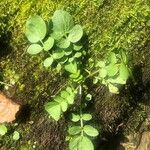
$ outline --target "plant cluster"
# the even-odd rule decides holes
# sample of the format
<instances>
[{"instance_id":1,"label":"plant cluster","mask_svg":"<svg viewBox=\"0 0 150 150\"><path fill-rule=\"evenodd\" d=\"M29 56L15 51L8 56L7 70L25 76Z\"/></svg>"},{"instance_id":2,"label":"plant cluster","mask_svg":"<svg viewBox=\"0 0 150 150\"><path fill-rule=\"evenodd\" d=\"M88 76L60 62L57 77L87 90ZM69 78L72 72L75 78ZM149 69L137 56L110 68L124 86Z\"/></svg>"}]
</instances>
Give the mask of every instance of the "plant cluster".
<instances>
[{"instance_id":1,"label":"plant cluster","mask_svg":"<svg viewBox=\"0 0 150 150\"><path fill-rule=\"evenodd\" d=\"M0 127L0 136L5 136L3 135L7 134L8 130L7 126L5 124L1 124ZM15 141L20 139L20 133L18 131L14 131L12 135L12 139L15 140Z\"/></svg>"},{"instance_id":2,"label":"plant cluster","mask_svg":"<svg viewBox=\"0 0 150 150\"><path fill-rule=\"evenodd\" d=\"M71 114L71 120L73 125L71 126L69 126L68 132L69 134L67 138L68 141L69 139L69 146L70 150L84 150L88 148L89 150L93 150L94 148L93 144L90 137L94 137L98 136L99 133L98 130L91 125L88 124L86 123L92 120L92 115L89 113L83 113L83 111L86 107L88 101L92 100L92 97L89 93L83 100L82 91L82 86L80 85L78 89L78 98L80 102L80 106L77 112Z\"/></svg>"},{"instance_id":3,"label":"plant cluster","mask_svg":"<svg viewBox=\"0 0 150 150\"><path fill-rule=\"evenodd\" d=\"M79 42L83 35L83 28L79 25L75 25L71 16L68 12L61 10L56 10L52 18L52 21L50 21L46 24L44 20L39 16L35 15L30 17L27 21L26 26L26 34L25 32L27 38L32 44L28 47L27 52L32 55L38 54L43 51L47 53L48 57L42 62L46 68L51 67L56 68L57 72L63 69L69 73L69 76L72 80L72 85L67 87L55 96L52 101L45 104L45 109L48 113L50 117L57 121L61 118L63 112L67 111L69 105L73 104L75 99L76 95L78 95L78 88L80 87L80 83L83 82L83 77L81 74L80 67L82 63L82 58L86 53L83 49L83 45ZM78 149L83 150L85 141L89 146L89 150L93 150L94 147L91 141L87 136L97 136L98 132L95 128L89 125L83 126L83 122L91 120L92 116L89 114L81 114L82 110L80 110L80 115L76 115L77 120L75 121L75 114L71 121L77 122L80 120L81 124L80 126L75 126L69 127L69 132L68 132L71 137L69 140L69 144L70 150ZM93 131L96 134L92 134ZM75 136L72 138L73 134ZM77 129L77 131L73 131ZM80 133L80 135L76 135Z\"/></svg>"},{"instance_id":4,"label":"plant cluster","mask_svg":"<svg viewBox=\"0 0 150 150\"><path fill-rule=\"evenodd\" d=\"M43 51L47 54L47 58L43 61L44 66L47 68L53 66L58 72L63 68L70 73L71 73L70 77L74 80L76 81L82 78L82 76L80 76L80 70L77 69L77 66L80 65L78 60L86 53L82 50L82 46L79 42L83 35L83 30L81 26L79 25L74 25L73 19L72 18L70 14L62 10L57 10L50 21L46 23L40 16L36 15L29 18L26 23L26 29L25 33L27 38L32 44L28 47L27 52L32 55L38 54L39 53Z\"/></svg>"},{"instance_id":5,"label":"plant cluster","mask_svg":"<svg viewBox=\"0 0 150 150\"><path fill-rule=\"evenodd\" d=\"M108 86L110 92L113 93L118 94L119 92L119 87L120 89L121 85L126 84L127 80L129 77L131 72L128 66L128 59L126 54L124 50L120 50L118 51L111 51L108 56L107 58L102 61L98 61L95 63L95 67L97 71L97 73L94 77L94 81L92 82L97 83L99 81L103 84L107 86Z\"/></svg>"},{"instance_id":6,"label":"plant cluster","mask_svg":"<svg viewBox=\"0 0 150 150\"><path fill-rule=\"evenodd\" d=\"M76 90L72 89L74 88L68 87L66 89L62 91L56 96L54 98L52 102L49 102L45 104L45 108L46 110L53 119L57 121L60 119L62 112L68 111L67 110L69 105L74 103L75 96L76 94Z\"/></svg>"},{"instance_id":7,"label":"plant cluster","mask_svg":"<svg viewBox=\"0 0 150 150\"><path fill-rule=\"evenodd\" d=\"M99 81L107 86L108 86L110 92L115 93L119 93L119 85L125 84L130 74L130 70L128 67L128 62L126 53L122 50L117 51L117 50L112 51L108 54L108 58L102 61L97 61L92 67L90 71L86 70L89 74L87 76L83 76L80 69L81 67L83 58L86 53L83 48L82 44L80 41L83 35L83 28L79 25L75 25L71 16L68 12L61 10L56 10L52 18L49 22L45 22L41 17L36 15L31 17L27 20L26 27L26 37L32 44L28 47L27 52L32 55L38 54L42 51L46 53L47 57L43 62L45 67L56 68L57 71L65 70L69 75L71 81L70 85L63 89L49 102L45 104L45 109L48 113L50 117L57 121L61 118L62 114L67 111L70 105L73 104L76 99L80 100L79 108L77 108L76 113L72 113L71 120L73 125L69 126L68 132L69 150L85 150L88 146L88 150L95 150L91 140L88 136L95 137L99 135L98 130L91 125L87 124L88 121L91 121L92 117L91 114L83 112L84 111L88 101L92 99L92 97L89 93L84 99L82 93L82 89L85 80L89 77L94 77L94 83L97 83ZM94 72L92 71L94 67Z\"/></svg>"},{"instance_id":8,"label":"plant cluster","mask_svg":"<svg viewBox=\"0 0 150 150\"><path fill-rule=\"evenodd\" d=\"M84 122L90 121L92 118L91 114L85 113L84 114L80 113L81 114L72 114L72 118L70 119L74 122L75 122L79 123L80 121L80 125L76 125L69 127L68 131L70 140L69 144L69 148L72 150L76 149L81 150L83 150L87 148L87 146L89 150L95 149L94 148L90 138L87 136L94 137L98 136L99 133L97 129L90 125L84 125Z\"/></svg>"}]
</instances>

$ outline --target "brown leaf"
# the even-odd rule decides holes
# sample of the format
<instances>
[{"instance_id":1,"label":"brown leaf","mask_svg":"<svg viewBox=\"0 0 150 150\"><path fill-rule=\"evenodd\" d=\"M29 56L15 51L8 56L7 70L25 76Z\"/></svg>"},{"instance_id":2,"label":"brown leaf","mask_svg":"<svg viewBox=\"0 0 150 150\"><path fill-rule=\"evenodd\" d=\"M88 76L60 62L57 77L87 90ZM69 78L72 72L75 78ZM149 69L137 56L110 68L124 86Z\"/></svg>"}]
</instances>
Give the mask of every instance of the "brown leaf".
<instances>
[{"instance_id":1,"label":"brown leaf","mask_svg":"<svg viewBox=\"0 0 150 150\"><path fill-rule=\"evenodd\" d=\"M0 94L0 123L8 122L7 123L14 121L16 118L16 113L19 111L20 105L14 102L10 99L6 98L7 97L2 94Z\"/></svg>"}]
</instances>

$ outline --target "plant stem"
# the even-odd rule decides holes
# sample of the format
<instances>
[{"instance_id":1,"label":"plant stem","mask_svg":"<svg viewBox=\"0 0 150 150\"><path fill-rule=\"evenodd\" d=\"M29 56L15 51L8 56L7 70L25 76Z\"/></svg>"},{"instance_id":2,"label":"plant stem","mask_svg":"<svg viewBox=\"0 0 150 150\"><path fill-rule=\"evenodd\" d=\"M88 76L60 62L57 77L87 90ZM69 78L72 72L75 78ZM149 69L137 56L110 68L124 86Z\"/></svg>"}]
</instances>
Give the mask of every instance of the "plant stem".
<instances>
[{"instance_id":1,"label":"plant stem","mask_svg":"<svg viewBox=\"0 0 150 150\"><path fill-rule=\"evenodd\" d=\"M82 112L82 87L83 86L79 85L79 94L80 98L79 96L80 100L80 122L81 132L81 136L83 136L83 125Z\"/></svg>"},{"instance_id":2,"label":"plant stem","mask_svg":"<svg viewBox=\"0 0 150 150\"><path fill-rule=\"evenodd\" d=\"M58 93L62 91L62 89L64 89L66 87L67 83L66 83L62 86L61 86L59 90L53 95L50 97L55 97Z\"/></svg>"},{"instance_id":3,"label":"plant stem","mask_svg":"<svg viewBox=\"0 0 150 150\"><path fill-rule=\"evenodd\" d=\"M91 77L99 72L99 70L96 71L88 75L85 79L85 80L90 77Z\"/></svg>"},{"instance_id":4,"label":"plant stem","mask_svg":"<svg viewBox=\"0 0 150 150\"><path fill-rule=\"evenodd\" d=\"M83 123L82 114L80 112L80 121L81 131L81 135L82 137L84 132L83 129Z\"/></svg>"},{"instance_id":5,"label":"plant stem","mask_svg":"<svg viewBox=\"0 0 150 150\"><path fill-rule=\"evenodd\" d=\"M44 44L42 40L40 40L41 43L44 48Z\"/></svg>"}]
</instances>

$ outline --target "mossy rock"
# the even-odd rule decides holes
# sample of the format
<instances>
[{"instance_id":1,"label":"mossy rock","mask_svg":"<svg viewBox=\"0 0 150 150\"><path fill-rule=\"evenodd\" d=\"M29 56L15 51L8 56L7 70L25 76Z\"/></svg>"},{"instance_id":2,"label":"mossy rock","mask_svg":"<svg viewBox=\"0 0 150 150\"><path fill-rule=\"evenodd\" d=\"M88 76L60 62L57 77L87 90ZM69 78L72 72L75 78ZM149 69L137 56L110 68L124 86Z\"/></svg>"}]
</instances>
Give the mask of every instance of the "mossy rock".
<instances>
[{"instance_id":1,"label":"mossy rock","mask_svg":"<svg viewBox=\"0 0 150 150\"><path fill-rule=\"evenodd\" d=\"M91 0L75 0L71 1L65 0L56 1L48 0L23 0L19 2L16 0L1 0L0 5L1 9L0 10L0 40L2 48L0 51L0 59L1 57L0 67L3 74L3 80L14 85L11 87L5 87L4 93L6 94L15 101L23 105L21 113L16 121L19 125L14 128L21 133L21 140L14 142L9 134L1 140L0 148L5 150L10 149L19 149L21 144L22 149L28 148L32 150L34 145L38 149L44 149L67 150L65 140L67 124L67 119L64 118L57 123L49 120L43 106L55 93L67 83L67 79L61 75L56 75L52 70L45 70L42 63L45 56L41 54L35 57L32 57L25 52L28 44L24 34L26 20L30 15L37 14L41 15L46 20L52 17L53 14L56 9L63 9L68 11L74 18L75 22L82 25L89 41L83 41L92 58L99 60L105 56L108 51L116 49L124 49L128 52L131 64L134 68L135 65L140 66L143 62L148 63L149 51L146 46L149 40L150 26L149 18L150 8L150 2L147 0L143 2L140 0L131 0L127 2L115 0L103 0L99 1ZM134 110L139 110L136 116L139 114L143 113L143 109L138 109L140 101L143 101L144 97L149 95L147 91L139 90L143 89L142 80L144 87L149 81L148 72L146 72L149 65L142 67L144 78L137 77L138 82L138 86L127 86L127 90L121 92L121 94L117 96L110 94L106 89L98 90L95 86L92 90L93 85L89 88L95 99L95 107L94 111L95 115L98 119L98 125L102 124L104 128L103 130L111 133L120 129L120 124L125 122L136 118L130 116L131 112L134 114ZM133 95L140 91L141 96L138 100L138 96ZM137 118L137 124L141 123L145 116L143 116L139 121ZM143 114L147 113L146 109ZM134 129L136 127L128 127Z\"/></svg>"}]
</instances>

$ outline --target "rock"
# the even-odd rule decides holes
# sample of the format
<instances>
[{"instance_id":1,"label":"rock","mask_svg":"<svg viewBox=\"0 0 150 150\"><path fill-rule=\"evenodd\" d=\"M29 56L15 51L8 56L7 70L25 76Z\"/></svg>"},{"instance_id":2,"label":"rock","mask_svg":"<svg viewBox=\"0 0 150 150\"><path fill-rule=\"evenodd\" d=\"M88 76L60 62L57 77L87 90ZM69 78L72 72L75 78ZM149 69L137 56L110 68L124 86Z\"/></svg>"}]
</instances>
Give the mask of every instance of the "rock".
<instances>
[{"instance_id":1,"label":"rock","mask_svg":"<svg viewBox=\"0 0 150 150\"><path fill-rule=\"evenodd\" d=\"M137 150L150 150L150 132L147 131L146 133L146 131L142 133L142 135L139 146L138 146Z\"/></svg>"},{"instance_id":2,"label":"rock","mask_svg":"<svg viewBox=\"0 0 150 150\"><path fill-rule=\"evenodd\" d=\"M127 135L125 141L121 143L121 146L117 149L119 150L122 148L120 147L124 147L121 149L128 150L150 150L150 131L145 131L141 133L135 133L128 136Z\"/></svg>"},{"instance_id":3,"label":"rock","mask_svg":"<svg viewBox=\"0 0 150 150\"><path fill-rule=\"evenodd\" d=\"M20 105L14 102L10 99L6 98L6 96L2 94L0 94L0 123L8 122L7 123L14 121L16 118L16 114L19 110L20 109Z\"/></svg>"}]
</instances>

